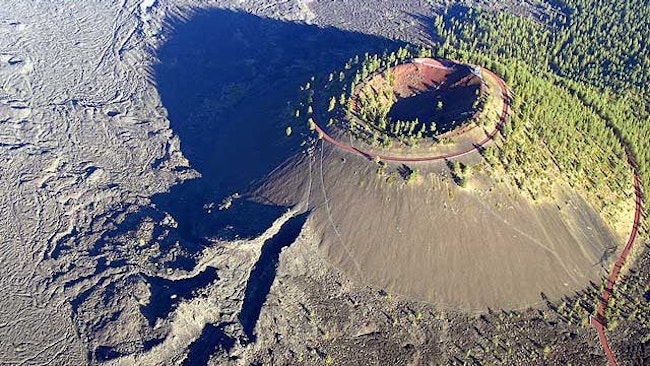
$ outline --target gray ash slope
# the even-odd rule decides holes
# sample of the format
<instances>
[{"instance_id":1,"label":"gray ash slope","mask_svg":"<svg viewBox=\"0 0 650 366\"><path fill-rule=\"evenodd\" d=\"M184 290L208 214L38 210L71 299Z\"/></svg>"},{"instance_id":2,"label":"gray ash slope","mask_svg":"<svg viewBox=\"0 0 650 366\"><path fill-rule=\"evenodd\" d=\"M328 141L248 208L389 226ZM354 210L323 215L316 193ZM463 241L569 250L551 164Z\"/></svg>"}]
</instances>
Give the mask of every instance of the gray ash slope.
<instances>
[{"instance_id":1,"label":"gray ash slope","mask_svg":"<svg viewBox=\"0 0 650 366\"><path fill-rule=\"evenodd\" d=\"M260 205L245 198L234 200L232 210L219 211L218 205L234 193L246 193L254 179L261 179L293 152L294 143L278 138L287 102L306 76L337 65L349 54L386 46L394 38L410 41L427 40L426 29L419 22L439 6L422 0L394 3L330 2L189 1L176 3L162 0L113 2L12 2L5 4L0 22L0 74L4 84L0 97L0 190L2 290L0 321L0 364L144 364L293 364L302 359L306 364L343 363L443 364L465 355L464 349L479 341L474 334L457 338L452 327L471 329L476 319L403 299L351 282L319 256L307 226L290 247L271 255L278 257L277 272L257 316L256 341L252 343L239 319L251 274L266 246L300 210ZM537 344L556 334L573 334L556 346L555 361L563 361L563 350L583 350L571 360L578 364L603 364L603 358L589 331L562 323L524 336ZM537 314L526 314L520 322L538 324ZM247 142L249 148L234 146L228 135ZM215 53L215 41L232 44ZM217 84L200 76L209 74L222 78ZM299 58L286 64L283 51ZM184 29L188 38L180 42Z\"/></svg>"}]
</instances>

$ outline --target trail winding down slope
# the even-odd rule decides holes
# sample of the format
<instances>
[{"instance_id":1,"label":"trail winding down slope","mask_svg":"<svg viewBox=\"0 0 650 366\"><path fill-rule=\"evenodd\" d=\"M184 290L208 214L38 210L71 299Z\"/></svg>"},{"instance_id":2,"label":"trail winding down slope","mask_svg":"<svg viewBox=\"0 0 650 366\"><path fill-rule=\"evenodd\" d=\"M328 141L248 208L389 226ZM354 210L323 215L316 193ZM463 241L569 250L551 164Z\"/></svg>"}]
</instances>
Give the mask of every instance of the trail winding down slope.
<instances>
[{"instance_id":1,"label":"trail winding down slope","mask_svg":"<svg viewBox=\"0 0 650 366\"><path fill-rule=\"evenodd\" d=\"M619 256L606 281L597 312L596 317L592 318L592 325L596 328L601 344L611 366L619 366L610 347L606 336L604 327L606 323L605 314L608 304L613 292L613 288L619 278L622 267L635 243L638 233L641 217L642 203L643 199L637 165L631 153L628 150L628 163L634 174L634 180L636 201L635 206L635 215L632 229L626 245Z\"/></svg>"}]
</instances>

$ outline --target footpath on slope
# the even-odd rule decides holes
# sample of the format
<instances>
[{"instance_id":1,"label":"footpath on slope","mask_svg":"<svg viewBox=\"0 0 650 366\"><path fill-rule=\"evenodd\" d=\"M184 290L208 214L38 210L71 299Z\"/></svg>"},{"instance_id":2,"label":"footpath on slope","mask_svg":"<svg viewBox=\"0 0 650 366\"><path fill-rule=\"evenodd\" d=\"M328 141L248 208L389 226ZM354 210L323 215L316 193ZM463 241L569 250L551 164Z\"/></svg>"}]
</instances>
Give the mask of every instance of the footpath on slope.
<instances>
[{"instance_id":1,"label":"footpath on slope","mask_svg":"<svg viewBox=\"0 0 650 366\"><path fill-rule=\"evenodd\" d=\"M640 223L643 197L641 190L640 179L637 166L632 154L628 151L627 156L628 160L628 164L633 171L636 201L635 214L632 230L629 237L626 245L619 256L606 281L597 312L596 317L592 318L592 325L596 328L600 341L609 363L612 366L619 366L609 345L605 332L605 323L606 325L605 313L615 285L619 278L621 270L636 240Z\"/></svg>"}]
</instances>

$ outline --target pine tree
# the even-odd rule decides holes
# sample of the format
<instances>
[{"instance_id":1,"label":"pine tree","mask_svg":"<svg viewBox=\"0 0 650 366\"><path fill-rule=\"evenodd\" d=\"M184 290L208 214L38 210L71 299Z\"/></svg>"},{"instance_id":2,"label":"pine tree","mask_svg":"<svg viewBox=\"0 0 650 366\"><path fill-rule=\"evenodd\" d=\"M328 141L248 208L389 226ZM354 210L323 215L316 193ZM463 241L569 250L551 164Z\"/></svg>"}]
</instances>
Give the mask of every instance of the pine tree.
<instances>
[{"instance_id":1,"label":"pine tree","mask_svg":"<svg viewBox=\"0 0 650 366\"><path fill-rule=\"evenodd\" d=\"M334 110L336 106L336 97L332 96L329 103L328 112L330 112Z\"/></svg>"}]
</instances>

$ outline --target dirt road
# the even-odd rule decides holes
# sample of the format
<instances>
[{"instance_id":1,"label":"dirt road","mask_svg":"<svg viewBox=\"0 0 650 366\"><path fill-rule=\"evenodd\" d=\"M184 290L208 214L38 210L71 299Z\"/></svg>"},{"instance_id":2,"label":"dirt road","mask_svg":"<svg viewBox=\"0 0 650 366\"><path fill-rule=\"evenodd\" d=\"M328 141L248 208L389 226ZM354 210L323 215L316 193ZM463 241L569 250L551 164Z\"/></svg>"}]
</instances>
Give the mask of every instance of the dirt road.
<instances>
[{"instance_id":1,"label":"dirt road","mask_svg":"<svg viewBox=\"0 0 650 366\"><path fill-rule=\"evenodd\" d=\"M601 296L601 300L597 312L596 317L592 319L592 324L597 330L601 344L611 366L618 366L617 362L607 340L604 327L606 323L605 314L608 304L613 292L613 288L619 277L622 267L635 243L638 233L640 223L643 197L641 190L640 181L636 163L630 152L628 150L628 163L634 174L634 180L636 200L635 215L632 229L626 245L617 260L606 282L605 287Z\"/></svg>"}]
</instances>

